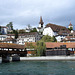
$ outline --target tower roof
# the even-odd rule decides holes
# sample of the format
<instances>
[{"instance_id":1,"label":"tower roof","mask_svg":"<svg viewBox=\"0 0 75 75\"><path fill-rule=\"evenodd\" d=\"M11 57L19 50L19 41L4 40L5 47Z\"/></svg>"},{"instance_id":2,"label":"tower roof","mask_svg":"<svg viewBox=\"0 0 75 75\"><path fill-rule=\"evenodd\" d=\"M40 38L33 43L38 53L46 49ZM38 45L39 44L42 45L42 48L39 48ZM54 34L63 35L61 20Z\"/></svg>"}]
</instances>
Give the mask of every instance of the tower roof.
<instances>
[{"instance_id":1,"label":"tower roof","mask_svg":"<svg viewBox=\"0 0 75 75\"><path fill-rule=\"evenodd\" d=\"M40 16L40 20L39 24L43 25L44 23L42 19L42 16Z\"/></svg>"},{"instance_id":2,"label":"tower roof","mask_svg":"<svg viewBox=\"0 0 75 75\"><path fill-rule=\"evenodd\" d=\"M72 26L71 21L69 25L70 26Z\"/></svg>"}]
</instances>

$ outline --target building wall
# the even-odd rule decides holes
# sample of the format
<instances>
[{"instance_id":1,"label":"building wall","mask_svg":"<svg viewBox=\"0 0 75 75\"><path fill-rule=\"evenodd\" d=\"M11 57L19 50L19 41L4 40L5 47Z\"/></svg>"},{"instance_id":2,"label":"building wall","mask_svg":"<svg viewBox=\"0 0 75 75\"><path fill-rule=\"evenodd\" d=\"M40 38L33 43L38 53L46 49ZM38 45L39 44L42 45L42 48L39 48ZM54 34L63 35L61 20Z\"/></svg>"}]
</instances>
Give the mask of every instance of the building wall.
<instances>
[{"instance_id":1,"label":"building wall","mask_svg":"<svg viewBox=\"0 0 75 75\"><path fill-rule=\"evenodd\" d=\"M0 35L0 40L2 41L7 38L7 35Z\"/></svg>"},{"instance_id":2,"label":"building wall","mask_svg":"<svg viewBox=\"0 0 75 75\"><path fill-rule=\"evenodd\" d=\"M8 36L7 34L7 38L15 38L15 36Z\"/></svg>"},{"instance_id":3,"label":"building wall","mask_svg":"<svg viewBox=\"0 0 75 75\"><path fill-rule=\"evenodd\" d=\"M61 35L54 37L56 38L58 42L62 42L60 41L66 37L64 36L59 36Z\"/></svg>"},{"instance_id":4,"label":"building wall","mask_svg":"<svg viewBox=\"0 0 75 75\"><path fill-rule=\"evenodd\" d=\"M55 36L54 32L53 31L49 26L48 28L44 28L43 33L43 35L48 35L52 37Z\"/></svg>"},{"instance_id":5,"label":"building wall","mask_svg":"<svg viewBox=\"0 0 75 75\"><path fill-rule=\"evenodd\" d=\"M35 37L29 37L25 38L18 38L17 40L17 44L21 44L24 45L26 41L27 42L35 42Z\"/></svg>"},{"instance_id":6,"label":"building wall","mask_svg":"<svg viewBox=\"0 0 75 75\"><path fill-rule=\"evenodd\" d=\"M38 34L34 35L31 35L19 36L19 38L17 38L17 44L21 44L24 45L26 41L27 42L35 42L39 40L40 40L40 35Z\"/></svg>"},{"instance_id":7,"label":"building wall","mask_svg":"<svg viewBox=\"0 0 75 75\"><path fill-rule=\"evenodd\" d=\"M4 34L2 35L7 34L7 28L1 28L1 33Z\"/></svg>"}]
</instances>

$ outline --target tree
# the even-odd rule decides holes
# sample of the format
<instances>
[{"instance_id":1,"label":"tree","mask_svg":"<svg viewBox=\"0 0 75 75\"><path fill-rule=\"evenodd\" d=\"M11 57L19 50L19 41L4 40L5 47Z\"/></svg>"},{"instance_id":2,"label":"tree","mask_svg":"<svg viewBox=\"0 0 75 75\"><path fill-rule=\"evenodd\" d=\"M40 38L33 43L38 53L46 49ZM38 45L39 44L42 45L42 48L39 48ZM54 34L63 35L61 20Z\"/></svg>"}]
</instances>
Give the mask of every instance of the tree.
<instances>
[{"instance_id":1,"label":"tree","mask_svg":"<svg viewBox=\"0 0 75 75\"><path fill-rule=\"evenodd\" d=\"M24 29L20 29L19 32L20 33L25 33L25 30Z\"/></svg>"},{"instance_id":2,"label":"tree","mask_svg":"<svg viewBox=\"0 0 75 75\"><path fill-rule=\"evenodd\" d=\"M18 37L18 31L16 29L14 33L15 35L15 39L19 38Z\"/></svg>"},{"instance_id":3,"label":"tree","mask_svg":"<svg viewBox=\"0 0 75 75\"><path fill-rule=\"evenodd\" d=\"M13 23L12 22L8 22L10 23L6 25L8 28L8 30L13 30Z\"/></svg>"},{"instance_id":4,"label":"tree","mask_svg":"<svg viewBox=\"0 0 75 75\"><path fill-rule=\"evenodd\" d=\"M38 41L37 44L37 56L45 56L46 45L45 44L43 41Z\"/></svg>"},{"instance_id":5,"label":"tree","mask_svg":"<svg viewBox=\"0 0 75 75\"><path fill-rule=\"evenodd\" d=\"M31 49L36 49L36 44L31 42L27 42L25 43L26 47L26 48Z\"/></svg>"},{"instance_id":6,"label":"tree","mask_svg":"<svg viewBox=\"0 0 75 75\"><path fill-rule=\"evenodd\" d=\"M56 42L57 41L55 37L53 35L53 37L46 35L44 36L43 36L41 40L45 42Z\"/></svg>"},{"instance_id":7,"label":"tree","mask_svg":"<svg viewBox=\"0 0 75 75\"><path fill-rule=\"evenodd\" d=\"M32 28L34 29L29 32L37 32L37 29L36 28Z\"/></svg>"},{"instance_id":8,"label":"tree","mask_svg":"<svg viewBox=\"0 0 75 75\"><path fill-rule=\"evenodd\" d=\"M26 25L28 26L28 29L32 29L31 28L30 24Z\"/></svg>"}]
</instances>

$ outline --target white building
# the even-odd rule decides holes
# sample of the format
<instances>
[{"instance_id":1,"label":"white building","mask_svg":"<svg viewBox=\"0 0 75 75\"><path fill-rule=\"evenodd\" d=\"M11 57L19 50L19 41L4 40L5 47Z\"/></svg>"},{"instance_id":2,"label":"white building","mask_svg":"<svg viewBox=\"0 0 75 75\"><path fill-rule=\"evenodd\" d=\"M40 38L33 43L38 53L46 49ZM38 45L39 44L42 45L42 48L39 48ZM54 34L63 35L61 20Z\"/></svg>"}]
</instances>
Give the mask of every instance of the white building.
<instances>
[{"instance_id":1,"label":"white building","mask_svg":"<svg viewBox=\"0 0 75 75\"><path fill-rule=\"evenodd\" d=\"M7 27L5 26L0 26L0 34L4 35L7 34Z\"/></svg>"},{"instance_id":2,"label":"white building","mask_svg":"<svg viewBox=\"0 0 75 75\"><path fill-rule=\"evenodd\" d=\"M7 35L0 35L0 41L2 41L6 39L7 37Z\"/></svg>"},{"instance_id":3,"label":"white building","mask_svg":"<svg viewBox=\"0 0 75 75\"><path fill-rule=\"evenodd\" d=\"M39 40L40 40L41 37L40 36L37 32L31 32L33 33L29 33L19 34L19 37L17 39L17 44L21 44L24 45L26 41L27 42L35 42Z\"/></svg>"},{"instance_id":4,"label":"white building","mask_svg":"<svg viewBox=\"0 0 75 75\"><path fill-rule=\"evenodd\" d=\"M7 38L2 41L4 43L16 43L16 39L11 38Z\"/></svg>"},{"instance_id":5,"label":"white building","mask_svg":"<svg viewBox=\"0 0 75 75\"><path fill-rule=\"evenodd\" d=\"M48 35L52 37L55 36L58 42L59 42L67 36L70 32L66 27L53 24L49 23L49 25L48 23L44 29L43 34L44 35Z\"/></svg>"}]
</instances>

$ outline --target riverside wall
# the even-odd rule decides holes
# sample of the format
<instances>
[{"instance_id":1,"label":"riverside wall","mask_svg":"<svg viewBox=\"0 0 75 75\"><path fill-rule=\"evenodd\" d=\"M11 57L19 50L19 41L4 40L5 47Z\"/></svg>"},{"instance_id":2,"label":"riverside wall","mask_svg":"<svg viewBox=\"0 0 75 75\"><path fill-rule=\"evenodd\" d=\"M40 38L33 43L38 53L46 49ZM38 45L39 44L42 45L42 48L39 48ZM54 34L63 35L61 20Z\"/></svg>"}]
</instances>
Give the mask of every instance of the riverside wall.
<instances>
[{"instance_id":1,"label":"riverside wall","mask_svg":"<svg viewBox=\"0 0 75 75\"><path fill-rule=\"evenodd\" d=\"M32 60L36 61L37 60L45 60L43 61L48 60L64 60L75 61L75 56L48 56L44 57L20 57L20 61L26 60L24 61L28 60L31 61Z\"/></svg>"}]
</instances>

